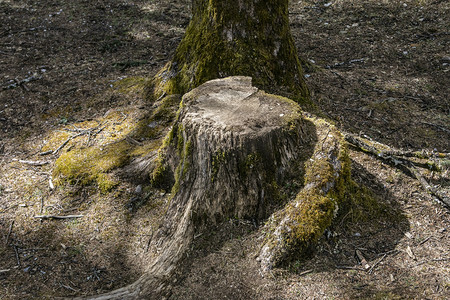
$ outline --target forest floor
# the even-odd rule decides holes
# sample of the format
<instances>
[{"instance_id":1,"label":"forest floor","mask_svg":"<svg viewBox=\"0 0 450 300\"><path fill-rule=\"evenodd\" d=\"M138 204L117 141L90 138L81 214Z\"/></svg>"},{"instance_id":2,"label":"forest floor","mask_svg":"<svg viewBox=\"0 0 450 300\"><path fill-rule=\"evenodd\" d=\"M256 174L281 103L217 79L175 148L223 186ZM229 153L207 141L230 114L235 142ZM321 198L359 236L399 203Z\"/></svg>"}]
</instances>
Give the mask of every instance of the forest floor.
<instances>
[{"instance_id":1,"label":"forest floor","mask_svg":"<svg viewBox=\"0 0 450 300\"><path fill-rule=\"evenodd\" d=\"M57 185L51 180L54 163L60 154L75 146L107 143L124 137L153 108L143 98L140 88L147 78L151 78L171 57L189 21L190 0L143 1L83 0L0 0L0 220L0 299L21 299L65 297L106 292L133 282L143 271L151 238L168 197L164 192L149 190L140 179L124 178L112 193L101 194L95 186ZM364 220L353 220L351 212L320 241L314 257L262 275L255 257L258 247L259 228L240 220L231 220L197 237L173 284L171 299L450 299L450 212L433 199L416 179L370 155L350 148L354 179L368 187L389 210L387 214ZM450 153L450 2L440 0L352 0L318 1L290 1L291 29L300 55L304 60L305 77L313 98L324 115L344 131L360 135L399 149L421 151L437 161L440 153ZM440 160L441 172L420 169L424 179L448 194L450 187L448 156ZM42 220L38 215L83 215L79 218ZM147 201L138 205L133 201L143 185ZM55 150L69 139L65 147L53 154L39 155L48 150ZM360 257L364 258L369 266L366 270ZM128 138L129 143L141 143Z\"/></svg>"}]
</instances>

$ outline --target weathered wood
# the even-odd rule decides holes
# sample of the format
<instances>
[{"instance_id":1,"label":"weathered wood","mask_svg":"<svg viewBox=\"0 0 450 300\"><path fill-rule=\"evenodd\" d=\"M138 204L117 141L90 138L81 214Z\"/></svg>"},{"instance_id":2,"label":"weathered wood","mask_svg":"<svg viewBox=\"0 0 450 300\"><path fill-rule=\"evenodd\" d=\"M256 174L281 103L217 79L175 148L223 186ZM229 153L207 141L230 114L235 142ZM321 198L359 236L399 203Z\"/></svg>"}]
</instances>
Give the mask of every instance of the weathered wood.
<instances>
[{"instance_id":1,"label":"weathered wood","mask_svg":"<svg viewBox=\"0 0 450 300\"><path fill-rule=\"evenodd\" d=\"M232 77L209 81L184 96L178 118L159 153L157 166L153 173L155 184L163 179L172 185L172 198L165 217L151 244L159 245L159 255L150 264L145 274L136 282L121 289L91 299L160 299L170 288L170 279L195 236L208 226L231 217L260 221L268 217L272 212L275 205L280 205L279 188L285 182L294 178L301 180L304 173L303 162L311 156L313 147L316 142L315 127L312 122L303 119L299 106L289 99L267 94L252 86L250 77Z\"/></svg>"}]
</instances>

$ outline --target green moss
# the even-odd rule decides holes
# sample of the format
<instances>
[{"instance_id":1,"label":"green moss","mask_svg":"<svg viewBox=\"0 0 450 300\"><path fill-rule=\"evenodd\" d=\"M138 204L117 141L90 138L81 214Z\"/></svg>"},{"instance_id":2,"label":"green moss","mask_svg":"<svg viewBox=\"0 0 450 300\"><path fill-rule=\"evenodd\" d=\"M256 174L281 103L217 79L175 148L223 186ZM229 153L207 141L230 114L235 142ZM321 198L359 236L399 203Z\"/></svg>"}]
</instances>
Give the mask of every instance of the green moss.
<instances>
[{"instance_id":1,"label":"green moss","mask_svg":"<svg viewBox=\"0 0 450 300\"><path fill-rule=\"evenodd\" d=\"M227 161L228 153L220 149L215 152L215 153L212 157L212 170L211 181L214 182L221 165Z\"/></svg>"},{"instance_id":2,"label":"green moss","mask_svg":"<svg viewBox=\"0 0 450 300\"><path fill-rule=\"evenodd\" d=\"M239 163L239 174L240 178L246 178L251 174L253 167L254 169L258 163L259 165L261 159L259 154L257 153L251 153L247 155L243 161ZM268 170L263 170L266 171Z\"/></svg>"},{"instance_id":3,"label":"green moss","mask_svg":"<svg viewBox=\"0 0 450 300\"><path fill-rule=\"evenodd\" d=\"M166 164L166 154L167 142L168 137L167 136L164 140L163 144L158 151L157 157L155 161L155 167L152 172L151 177L151 184L156 187L158 187L165 188L170 178L170 174L168 168Z\"/></svg>"},{"instance_id":4,"label":"green moss","mask_svg":"<svg viewBox=\"0 0 450 300\"><path fill-rule=\"evenodd\" d=\"M77 149L64 153L56 160L53 175L56 178L55 183L61 183L65 182L74 183L85 185L93 183L97 184L101 192L106 193L119 183L108 172L124 165L129 159L128 153L130 149L130 145L124 141L108 145L102 148L96 147Z\"/></svg>"},{"instance_id":5,"label":"green moss","mask_svg":"<svg viewBox=\"0 0 450 300\"><path fill-rule=\"evenodd\" d=\"M173 196L179 189L180 180L186 175L190 165L189 157L192 155L193 146L191 141L185 141L184 137L184 127L180 124L175 124L166 136L161 146L158 151L158 155L156 161L156 166L151 175L151 182L153 186L168 189L171 187ZM175 160L180 162L175 169L174 178L172 178L170 167L168 164L168 154L169 146L176 149L176 155L179 156Z\"/></svg>"},{"instance_id":6,"label":"green moss","mask_svg":"<svg viewBox=\"0 0 450 300\"><path fill-rule=\"evenodd\" d=\"M174 197L179 190L181 181L185 178L190 167L190 164L193 147L191 141L185 142L183 138L182 139L183 134L183 130L180 130L178 136L178 147L179 163L175 171L175 183L173 187L171 193ZM180 140L182 141L180 144Z\"/></svg>"},{"instance_id":7,"label":"green moss","mask_svg":"<svg viewBox=\"0 0 450 300\"><path fill-rule=\"evenodd\" d=\"M147 79L143 77L128 77L123 79L116 81L113 83L113 87L119 91L119 92L124 94L133 93L142 93L145 87L148 83L148 79Z\"/></svg>"},{"instance_id":8,"label":"green moss","mask_svg":"<svg viewBox=\"0 0 450 300\"><path fill-rule=\"evenodd\" d=\"M132 135L136 137L142 138L153 139L159 137L159 135L177 119L177 110L179 106L181 100L181 96L177 94L164 97L158 104L157 108L153 111L151 115L144 119L140 121Z\"/></svg>"},{"instance_id":9,"label":"green moss","mask_svg":"<svg viewBox=\"0 0 450 300\"><path fill-rule=\"evenodd\" d=\"M304 187L290 203L274 217L268 225L269 233L265 243L272 249L275 256L274 262L279 264L292 258L307 255L311 246L315 244L327 228L331 226L336 213L342 204L347 200L346 196L350 179L350 162L342 136L334 127L326 123L315 122L319 131L327 136L317 143L312 157L305 165L306 173L304 177ZM330 144L324 145L328 138ZM324 147L328 152L323 152Z\"/></svg>"},{"instance_id":10,"label":"green moss","mask_svg":"<svg viewBox=\"0 0 450 300\"><path fill-rule=\"evenodd\" d=\"M297 200L302 202L298 207L288 207L288 213L293 226L288 227L292 230L288 233L286 232L287 237L285 243L287 244L297 252L303 253L306 248L317 241L323 233L331 224L333 217L333 213L336 207L335 201L328 197L320 195L314 191L305 191L307 192L302 192L297 196Z\"/></svg>"}]
</instances>

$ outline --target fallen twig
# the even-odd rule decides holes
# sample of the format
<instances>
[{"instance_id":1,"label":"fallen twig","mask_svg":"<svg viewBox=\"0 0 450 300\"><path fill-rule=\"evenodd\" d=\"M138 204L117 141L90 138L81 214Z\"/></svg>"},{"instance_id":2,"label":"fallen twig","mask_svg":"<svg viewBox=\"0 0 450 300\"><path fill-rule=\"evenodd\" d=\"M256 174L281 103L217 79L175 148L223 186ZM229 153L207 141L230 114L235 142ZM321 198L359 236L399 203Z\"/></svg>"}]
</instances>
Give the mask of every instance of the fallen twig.
<instances>
[{"instance_id":1,"label":"fallen twig","mask_svg":"<svg viewBox=\"0 0 450 300\"><path fill-rule=\"evenodd\" d=\"M57 149L52 152L52 154L56 154L71 140L77 137L85 134L87 132L82 132L80 133L79 133L75 135L70 137L63 142Z\"/></svg>"},{"instance_id":2,"label":"fallen twig","mask_svg":"<svg viewBox=\"0 0 450 300\"><path fill-rule=\"evenodd\" d=\"M5 273L10 271L12 269L3 269L5 270L0 270L0 274Z\"/></svg>"},{"instance_id":3,"label":"fallen twig","mask_svg":"<svg viewBox=\"0 0 450 300\"><path fill-rule=\"evenodd\" d=\"M41 204L40 209L40 213L44 212L43 211L44 205L44 197L41 196L40 199L41 197L40 201L41 199L40 203L41 201L40 206Z\"/></svg>"},{"instance_id":4,"label":"fallen twig","mask_svg":"<svg viewBox=\"0 0 450 300\"><path fill-rule=\"evenodd\" d=\"M355 63L363 63L368 59L364 58L360 58L362 59L353 59L349 61L345 62L341 62L333 64L334 65L329 65L325 66L326 69L330 69L340 67L347 65L351 65Z\"/></svg>"},{"instance_id":5,"label":"fallen twig","mask_svg":"<svg viewBox=\"0 0 450 300\"><path fill-rule=\"evenodd\" d=\"M48 155L53 153L53 150L48 150L50 151L47 151L39 153L40 156L43 156Z\"/></svg>"},{"instance_id":6,"label":"fallen twig","mask_svg":"<svg viewBox=\"0 0 450 300\"><path fill-rule=\"evenodd\" d=\"M421 122L422 124L432 126L437 128L448 133L450 133L450 130L445 127L445 126L437 124L426 122Z\"/></svg>"},{"instance_id":7,"label":"fallen twig","mask_svg":"<svg viewBox=\"0 0 450 300\"><path fill-rule=\"evenodd\" d=\"M424 239L424 240L419 243L419 245L421 245L428 241L432 236L430 236Z\"/></svg>"},{"instance_id":8,"label":"fallen twig","mask_svg":"<svg viewBox=\"0 0 450 300\"><path fill-rule=\"evenodd\" d=\"M79 218L84 217L84 215L69 215L65 216L51 215L36 215L38 216L34 216L34 218L47 219L62 219Z\"/></svg>"},{"instance_id":9,"label":"fallen twig","mask_svg":"<svg viewBox=\"0 0 450 300\"><path fill-rule=\"evenodd\" d=\"M369 271L368 269L369 274L371 274L376 266L387 256L386 252L376 263L371 266L373 267L370 267Z\"/></svg>"},{"instance_id":10,"label":"fallen twig","mask_svg":"<svg viewBox=\"0 0 450 300\"><path fill-rule=\"evenodd\" d=\"M346 133L345 136L345 140L358 149L366 153L371 154L384 161L402 170L419 181L426 192L433 196L441 203L448 208L450 208L450 198L435 187L434 187L427 182L416 168L416 166L422 166L426 165L428 166L431 164L420 164L404 158L399 157L401 153L410 155L422 158L419 154L415 155L413 154L417 152L403 152L379 143L375 143L382 146L385 149L381 150L365 142L361 139L351 134ZM448 152L445 156L449 156Z\"/></svg>"},{"instance_id":11,"label":"fallen twig","mask_svg":"<svg viewBox=\"0 0 450 300\"><path fill-rule=\"evenodd\" d=\"M26 164L34 166L42 166L50 163L48 162L50 161L33 161L23 160L19 160L20 163Z\"/></svg>"},{"instance_id":12,"label":"fallen twig","mask_svg":"<svg viewBox=\"0 0 450 300\"><path fill-rule=\"evenodd\" d=\"M448 208L450 208L450 197L449 197L428 183L421 175L417 170L417 169L413 167L409 167L410 172L412 172L416 178L421 184L424 189L431 195L435 197L439 202L443 204Z\"/></svg>"},{"instance_id":13,"label":"fallen twig","mask_svg":"<svg viewBox=\"0 0 450 300\"><path fill-rule=\"evenodd\" d=\"M66 146L69 141L83 135L89 134L89 139L88 143L89 143L91 136L95 136L101 132L105 127L106 129L106 125L100 128L99 127L100 125L95 127L87 129L81 129L77 128L73 129L65 129L66 131L77 132L79 132L78 133L68 138L56 149L52 152L50 153L55 154L57 154L62 148ZM48 154L45 152L44 152L44 153ZM43 155L45 154L40 154Z\"/></svg>"},{"instance_id":14,"label":"fallen twig","mask_svg":"<svg viewBox=\"0 0 450 300\"><path fill-rule=\"evenodd\" d=\"M17 247L18 246L14 245L13 246L14 249L17 262L17 265L20 266L21 266L21 265L18 252Z\"/></svg>"},{"instance_id":15,"label":"fallen twig","mask_svg":"<svg viewBox=\"0 0 450 300\"><path fill-rule=\"evenodd\" d=\"M77 292L79 291L67 285L65 285L61 283L60 282L60 286L69 290L76 292Z\"/></svg>"},{"instance_id":16,"label":"fallen twig","mask_svg":"<svg viewBox=\"0 0 450 300\"><path fill-rule=\"evenodd\" d=\"M28 91L30 90L26 87L23 85L26 83L40 79L41 78L43 78L36 73L31 76L19 81L16 77L15 79L10 81L10 82L12 81L14 82L9 84L9 85L2 87L2 90L6 90L16 88L20 86L22 86Z\"/></svg>"},{"instance_id":17,"label":"fallen twig","mask_svg":"<svg viewBox=\"0 0 450 300\"><path fill-rule=\"evenodd\" d=\"M370 266L367 262L367 261L363 255L362 255L361 251L357 250L355 252L357 257L359 260L364 269L366 270L370 268Z\"/></svg>"},{"instance_id":18,"label":"fallen twig","mask_svg":"<svg viewBox=\"0 0 450 300\"><path fill-rule=\"evenodd\" d=\"M358 267L348 266L344 266L336 265L335 268L340 269L348 270L352 270L365 271L365 269Z\"/></svg>"},{"instance_id":19,"label":"fallen twig","mask_svg":"<svg viewBox=\"0 0 450 300\"><path fill-rule=\"evenodd\" d=\"M310 273L313 272L313 269L308 269L310 270L306 270L298 274L298 276L302 276Z\"/></svg>"}]
</instances>

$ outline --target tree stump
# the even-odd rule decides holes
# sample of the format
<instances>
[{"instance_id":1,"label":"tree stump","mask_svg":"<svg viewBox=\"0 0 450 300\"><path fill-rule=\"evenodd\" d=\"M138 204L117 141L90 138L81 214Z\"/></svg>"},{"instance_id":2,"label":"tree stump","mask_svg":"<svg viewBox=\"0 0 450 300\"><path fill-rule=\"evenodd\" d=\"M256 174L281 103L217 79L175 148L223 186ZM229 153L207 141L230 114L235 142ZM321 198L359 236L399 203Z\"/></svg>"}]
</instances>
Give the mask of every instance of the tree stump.
<instances>
[{"instance_id":1,"label":"tree stump","mask_svg":"<svg viewBox=\"0 0 450 300\"><path fill-rule=\"evenodd\" d=\"M183 96L177 118L158 155L157 165L153 171L153 182L171 188L172 197L165 219L152 244L159 246L159 255L151 263L147 271L137 282L108 294L97 296L92 299L160 299L170 288L171 278L193 239L194 235L210 225L232 218L248 219L257 222L266 220L275 211L279 211L271 217L267 230L269 234L260 256L263 269L268 269L282 262L298 250L303 251L319 237L330 223L338 206L340 181L344 178L345 162L341 140L335 128L324 121L318 122L304 116L296 103L286 98L268 94L253 86L250 77L231 77L209 81ZM295 199L290 199L284 192L285 184L293 181L306 184ZM328 195L334 191L333 197Z\"/></svg>"}]
</instances>

